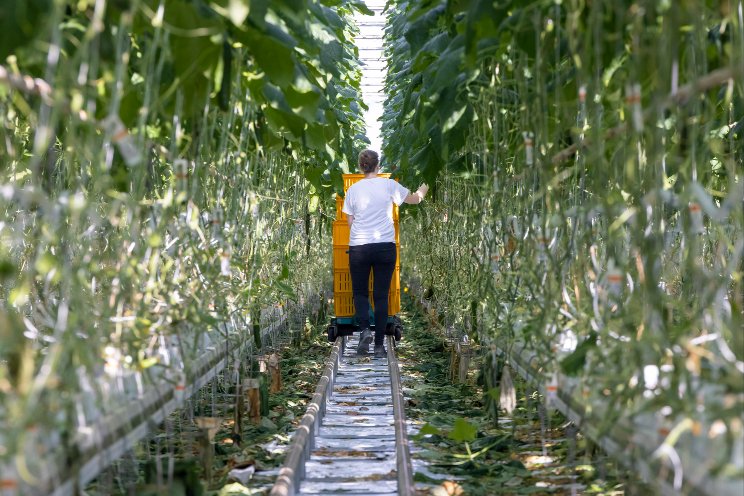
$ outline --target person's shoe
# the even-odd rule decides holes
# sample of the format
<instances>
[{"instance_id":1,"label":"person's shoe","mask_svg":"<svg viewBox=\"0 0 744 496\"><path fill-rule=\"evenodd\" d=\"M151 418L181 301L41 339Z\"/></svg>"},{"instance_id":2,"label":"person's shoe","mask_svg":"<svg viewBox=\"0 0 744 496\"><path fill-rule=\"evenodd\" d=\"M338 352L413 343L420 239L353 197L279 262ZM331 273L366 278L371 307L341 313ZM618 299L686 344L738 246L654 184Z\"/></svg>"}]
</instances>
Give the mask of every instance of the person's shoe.
<instances>
[{"instance_id":1,"label":"person's shoe","mask_svg":"<svg viewBox=\"0 0 744 496\"><path fill-rule=\"evenodd\" d=\"M374 351L374 357L377 358L385 358L387 357L387 353L385 348L384 345L376 345Z\"/></svg>"},{"instance_id":2,"label":"person's shoe","mask_svg":"<svg viewBox=\"0 0 744 496\"><path fill-rule=\"evenodd\" d=\"M373 335L370 329L366 328L360 332L359 342L357 348L357 355L369 355L369 346L373 339Z\"/></svg>"}]
</instances>

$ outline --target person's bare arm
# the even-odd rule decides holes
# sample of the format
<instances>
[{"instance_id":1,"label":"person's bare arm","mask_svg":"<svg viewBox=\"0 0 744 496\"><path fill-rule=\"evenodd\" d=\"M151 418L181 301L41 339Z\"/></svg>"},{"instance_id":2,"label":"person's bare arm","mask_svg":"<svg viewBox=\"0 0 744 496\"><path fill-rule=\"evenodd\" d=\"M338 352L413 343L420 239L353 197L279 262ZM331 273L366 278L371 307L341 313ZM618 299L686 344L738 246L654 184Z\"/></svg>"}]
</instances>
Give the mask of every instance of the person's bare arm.
<instances>
[{"instance_id":1,"label":"person's bare arm","mask_svg":"<svg viewBox=\"0 0 744 496\"><path fill-rule=\"evenodd\" d=\"M349 227L351 227L355 216L347 214L347 220Z\"/></svg>"},{"instance_id":2,"label":"person's bare arm","mask_svg":"<svg viewBox=\"0 0 744 496\"><path fill-rule=\"evenodd\" d=\"M426 184L422 184L416 192L410 194L404 199L404 203L409 204L418 204L422 201L429 189Z\"/></svg>"}]
</instances>

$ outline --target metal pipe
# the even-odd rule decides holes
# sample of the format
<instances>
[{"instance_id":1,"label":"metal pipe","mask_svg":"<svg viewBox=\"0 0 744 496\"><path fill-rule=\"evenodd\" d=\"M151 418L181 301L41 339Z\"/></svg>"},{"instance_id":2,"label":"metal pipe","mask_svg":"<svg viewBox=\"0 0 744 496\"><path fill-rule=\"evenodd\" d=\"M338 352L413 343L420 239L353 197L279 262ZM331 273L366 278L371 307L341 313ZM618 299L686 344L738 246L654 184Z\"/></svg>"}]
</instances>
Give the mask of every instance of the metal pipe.
<instances>
[{"instance_id":1,"label":"metal pipe","mask_svg":"<svg viewBox=\"0 0 744 496\"><path fill-rule=\"evenodd\" d=\"M181 398L176 398L173 385L165 381L159 382L141 396L106 414L92 425L86 427L74 442L78 454L74 461L79 468L75 470L68 470L52 460L64 460L70 447L50 451L47 456L49 460L48 470L32 485L23 481L20 488L21 494L36 495L71 496L80 488L95 478L98 474L130 449L168 416L182 405L185 400L216 377L227 366L228 342L231 336L227 336L223 341L195 360L188 371L191 380L186 384ZM281 325L286 317L272 323Z\"/></svg>"},{"instance_id":2,"label":"metal pipe","mask_svg":"<svg viewBox=\"0 0 744 496\"><path fill-rule=\"evenodd\" d=\"M304 475L304 469L305 463L311 452L315 437L325 412L325 406L328 395L334 383L340 357L343 352L346 337L340 336L336 340L309 406L296 431L284 463L280 469L278 476L269 496L294 496L297 492L300 482Z\"/></svg>"},{"instance_id":3,"label":"metal pipe","mask_svg":"<svg viewBox=\"0 0 744 496\"><path fill-rule=\"evenodd\" d=\"M577 426L586 435L599 445L604 451L627 467L635 469L640 477L648 483L656 486L662 495L671 496L680 494L680 490L676 488L667 480L658 477L660 462L652 460L649 454L652 450L650 446L642 446L633 442L627 433L633 431L634 427L626 422L615 426L612 432L602 432L594 424L595 420L588 415L586 409L573 394L576 387L568 387L561 385L553 402L554 406ZM686 494L713 495L729 495L740 494L740 487L736 481L724 482L713 480L690 465L685 468L682 492ZM518 343L512 346L510 354L499 348L499 353L507 358L515 370L527 381L536 385L543 396L547 394L544 385L536 378L540 376L538 368L533 363L538 357ZM692 475L688 472L699 472Z\"/></svg>"},{"instance_id":4,"label":"metal pipe","mask_svg":"<svg viewBox=\"0 0 744 496\"><path fill-rule=\"evenodd\" d=\"M395 342L393 336L387 336L387 355L389 372L391 380L392 397L394 417L394 424L396 439L396 462L398 486L398 494L402 496L412 496L415 492L415 487L413 479L413 472L410 454L404 405L404 401L401 384L399 367L395 350Z\"/></svg>"},{"instance_id":5,"label":"metal pipe","mask_svg":"<svg viewBox=\"0 0 744 496\"><path fill-rule=\"evenodd\" d=\"M179 400L174 397L174 388L166 386L149 391L139 400L105 416L93 427L88 429L85 438L77 442L81 452L80 459L82 463L78 472L69 475L66 480L58 475L49 477L46 487L40 494L51 494L55 496L65 496L74 494L76 486L82 487L97 476L105 468L125 453L149 432L153 426L157 426L185 400L215 377L226 365L225 350L221 345L200 358L193 370L194 380L184 389L183 400ZM62 480L59 484L54 480Z\"/></svg>"}]
</instances>

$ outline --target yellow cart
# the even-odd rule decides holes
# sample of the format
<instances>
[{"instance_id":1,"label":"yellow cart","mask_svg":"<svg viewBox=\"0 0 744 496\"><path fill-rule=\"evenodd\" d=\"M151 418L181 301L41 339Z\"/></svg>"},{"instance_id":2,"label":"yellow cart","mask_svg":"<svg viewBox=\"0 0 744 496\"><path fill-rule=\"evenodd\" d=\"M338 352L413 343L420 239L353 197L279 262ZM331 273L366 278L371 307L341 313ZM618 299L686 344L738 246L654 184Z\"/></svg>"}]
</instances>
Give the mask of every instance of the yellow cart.
<instances>
[{"instance_id":1,"label":"yellow cart","mask_svg":"<svg viewBox=\"0 0 744 496\"><path fill-rule=\"evenodd\" d=\"M330 324L327 329L328 340L332 342L339 336L347 336L360 329L355 315L355 311L349 267L349 243L350 229L346 216L342 211L344 198L336 197L336 219L333 223L333 265L334 287L334 305L335 317L331 318ZM394 336L396 340L400 340L402 331L402 325L398 315L400 311L400 262L399 217L398 205L393 205L393 216L397 257L396 265L392 277L388 298L388 320L386 324L386 334ZM351 185L363 178L364 174L343 174L343 180L344 194ZM372 286L373 276L370 274L370 324L375 327L373 311L374 306ZM380 177L389 177L391 174L379 174Z\"/></svg>"}]
</instances>

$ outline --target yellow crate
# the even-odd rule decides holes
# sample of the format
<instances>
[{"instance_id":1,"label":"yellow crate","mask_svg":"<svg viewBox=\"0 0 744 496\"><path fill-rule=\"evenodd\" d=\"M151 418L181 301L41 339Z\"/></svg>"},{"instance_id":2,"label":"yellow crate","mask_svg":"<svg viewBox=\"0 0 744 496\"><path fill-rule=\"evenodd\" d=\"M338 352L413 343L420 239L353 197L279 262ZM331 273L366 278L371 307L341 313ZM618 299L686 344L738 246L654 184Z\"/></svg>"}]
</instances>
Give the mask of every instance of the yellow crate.
<instances>
[{"instance_id":1,"label":"yellow crate","mask_svg":"<svg viewBox=\"0 0 744 496\"><path fill-rule=\"evenodd\" d=\"M396 266L396 270L394 271L388 295L388 314L392 316L398 314L400 311L400 291L399 270ZM372 298L372 292L371 295Z\"/></svg>"},{"instance_id":2,"label":"yellow crate","mask_svg":"<svg viewBox=\"0 0 744 496\"><path fill-rule=\"evenodd\" d=\"M363 174L343 174L343 189L345 193L351 185L357 182L366 176ZM387 173L378 174L379 177L389 178L391 174Z\"/></svg>"},{"instance_id":3,"label":"yellow crate","mask_svg":"<svg viewBox=\"0 0 744 496\"><path fill-rule=\"evenodd\" d=\"M344 293L338 292L334 294L334 310L336 317L353 317L355 314L355 308L353 300L353 294L349 292Z\"/></svg>"},{"instance_id":4,"label":"yellow crate","mask_svg":"<svg viewBox=\"0 0 744 496\"><path fill-rule=\"evenodd\" d=\"M334 293L341 293L352 292L352 285L349 270L342 271L334 270Z\"/></svg>"},{"instance_id":5,"label":"yellow crate","mask_svg":"<svg viewBox=\"0 0 744 496\"><path fill-rule=\"evenodd\" d=\"M339 292L351 292L353 289L349 269L345 270L334 270L334 293ZM391 280L390 292L399 290L399 275L400 267L396 264ZM368 290L372 293L373 289L374 276L370 274Z\"/></svg>"},{"instance_id":6,"label":"yellow crate","mask_svg":"<svg viewBox=\"0 0 744 496\"><path fill-rule=\"evenodd\" d=\"M333 245L336 246L344 245L349 246L350 228L346 220L342 221L337 220L333 222L332 227L332 237Z\"/></svg>"},{"instance_id":7,"label":"yellow crate","mask_svg":"<svg viewBox=\"0 0 744 496\"><path fill-rule=\"evenodd\" d=\"M338 196L336 198L336 218L337 222L342 220L346 222L347 218L346 216L347 215L342 212L344 201L344 197Z\"/></svg>"},{"instance_id":8,"label":"yellow crate","mask_svg":"<svg viewBox=\"0 0 744 496\"><path fill-rule=\"evenodd\" d=\"M343 207L343 197L336 197L336 219L333 223L333 242L334 292L334 308L337 317L352 317L355 313L349 268L348 247L350 231L345 214L341 211ZM393 212L397 258L395 269L392 277L388 300L388 312L391 316L400 313L400 270L399 209L394 205ZM343 174L344 192L353 184L365 176L362 174ZM372 290L373 278L370 276L370 303L373 308L373 294ZM389 177L391 174L380 174L381 177Z\"/></svg>"},{"instance_id":9,"label":"yellow crate","mask_svg":"<svg viewBox=\"0 0 744 496\"><path fill-rule=\"evenodd\" d=\"M336 292L334 296L334 308L336 317L353 317L355 314L355 308L353 300L353 294L350 290L349 292ZM388 315L393 316L400 313L400 295L399 288L394 292L391 284L391 292L388 297ZM371 308L374 308L373 299L373 294L370 292L370 304Z\"/></svg>"},{"instance_id":10,"label":"yellow crate","mask_svg":"<svg viewBox=\"0 0 744 496\"><path fill-rule=\"evenodd\" d=\"M348 255L349 245L333 245L333 268L334 272L341 270L349 271L349 253Z\"/></svg>"},{"instance_id":11,"label":"yellow crate","mask_svg":"<svg viewBox=\"0 0 744 496\"><path fill-rule=\"evenodd\" d=\"M391 316L399 314L401 310L400 285L399 276L399 269L397 268L394 272L388 297L388 314Z\"/></svg>"},{"instance_id":12,"label":"yellow crate","mask_svg":"<svg viewBox=\"0 0 744 496\"><path fill-rule=\"evenodd\" d=\"M349 317L355 315L355 306L354 306L351 280L348 271L338 271L334 273L334 305L336 317ZM400 313L400 287L399 268L397 265L391 280L390 289L388 295L388 314L392 316ZM372 290L373 281L373 277L370 277L369 295L371 308L375 307L373 301L374 293Z\"/></svg>"}]
</instances>

